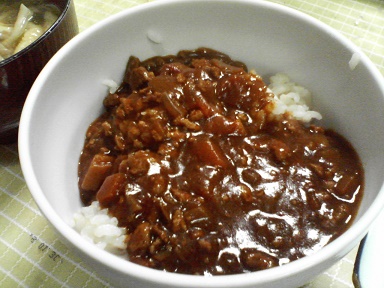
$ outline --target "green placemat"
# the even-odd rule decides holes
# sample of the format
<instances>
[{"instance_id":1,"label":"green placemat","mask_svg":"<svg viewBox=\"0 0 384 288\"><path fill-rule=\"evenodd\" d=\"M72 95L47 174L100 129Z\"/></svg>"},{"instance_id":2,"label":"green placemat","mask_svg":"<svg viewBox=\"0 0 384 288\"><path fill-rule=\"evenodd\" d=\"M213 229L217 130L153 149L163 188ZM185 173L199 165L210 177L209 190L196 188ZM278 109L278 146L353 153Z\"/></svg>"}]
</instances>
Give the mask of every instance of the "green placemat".
<instances>
[{"instance_id":1,"label":"green placemat","mask_svg":"<svg viewBox=\"0 0 384 288\"><path fill-rule=\"evenodd\" d=\"M0 145L0 287L110 287L107 279L103 279L87 266L75 255L69 251L65 245L60 242L41 214L32 198L23 178L18 160L17 145ZM305 1L291 0L284 1L274 0L276 2L296 9L306 13L324 22L342 33L360 47L377 66L384 75L384 2L380 0L363 1L351 0L309 0ZM116 0L74 0L81 32L97 22L120 11L150 1ZM357 247L331 268L311 281L304 287L313 287L317 288L328 287L336 288L353 287L352 280L352 271Z\"/></svg>"}]
</instances>

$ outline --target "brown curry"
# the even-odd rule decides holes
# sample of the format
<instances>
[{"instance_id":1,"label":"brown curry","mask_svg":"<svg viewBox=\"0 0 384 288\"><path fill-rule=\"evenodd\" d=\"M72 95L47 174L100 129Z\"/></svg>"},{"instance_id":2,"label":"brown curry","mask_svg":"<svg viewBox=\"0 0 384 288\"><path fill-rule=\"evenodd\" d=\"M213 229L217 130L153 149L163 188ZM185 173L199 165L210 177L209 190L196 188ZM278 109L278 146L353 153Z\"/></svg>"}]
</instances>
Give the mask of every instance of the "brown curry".
<instances>
[{"instance_id":1,"label":"brown curry","mask_svg":"<svg viewBox=\"0 0 384 288\"><path fill-rule=\"evenodd\" d=\"M363 167L352 145L336 132L298 121L287 115L272 115L273 103L266 85L259 76L247 72L246 66L217 51L203 48L193 51L182 51L175 55L153 58L143 61L131 56L123 82L117 92L107 96L104 101L105 113L95 120L88 129L79 167L79 184L81 198L85 206L96 200L127 229L127 250L130 261L153 268L180 273L208 275L230 274L255 271L284 264L313 253L343 233L349 226L356 215L363 191Z\"/></svg>"}]
</instances>

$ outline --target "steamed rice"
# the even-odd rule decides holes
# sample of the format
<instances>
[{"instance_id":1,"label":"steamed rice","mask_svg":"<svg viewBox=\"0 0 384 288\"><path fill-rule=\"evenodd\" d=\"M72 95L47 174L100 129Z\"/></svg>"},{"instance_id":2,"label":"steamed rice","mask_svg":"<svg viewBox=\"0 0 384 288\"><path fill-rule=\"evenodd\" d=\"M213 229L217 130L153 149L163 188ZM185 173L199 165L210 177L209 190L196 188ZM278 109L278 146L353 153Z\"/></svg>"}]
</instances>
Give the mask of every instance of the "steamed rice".
<instances>
[{"instance_id":1,"label":"steamed rice","mask_svg":"<svg viewBox=\"0 0 384 288\"><path fill-rule=\"evenodd\" d=\"M90 206L82 207L79 212L74 214L74 228L87 240L100 248L115 254L125 254L127 245L126 240L126 229L118 227L118 222L115 217L111 217L108 213L108 209L101 209L98 202L94 201ZM291 81L287 75L279 73L270 78L270 83L269 88L274 98L275 106L272 113L278 115L288 113L293 117L306 123L308 123L314 119L319 120L322 118L321 113L310 110L312 96L310 92L305 88ZM111 91L116 91L117 87L116 81L107 80L102 83L109 87Z\"/></svg>"},{"instance_id":2,"label":"steamed rice","mask_svg":"<svg viewBox=\"0 0 384 288\"><path fill-rule=\"evenodd\" d=\"M126 237L126 229L118 227L118 221L116 217L111 217L108 213L108 209L101 209L98 201L94 201L90 206L82 207L79 212L74 214L74 227L81 235L84 238L98 247L115 254L121 254L125 253L126 245L125 239Z\"/></svg>"},{"instance_id":3,"label":"steamed rice","mask_svg":"<svg viewBox=\"0 0 384 288\"><path fill-rule=\"evenodd\" d=\"M274 95L275 104L275 108L272 112L277 115L286 113L290 113L292 117L307 123L315 119L320 120L323 118L319 112L310 110L311 102L311 94L307 89L292 82L288 76L282 73L278 73L270 78L270 83L269 88Z\"/></svg>"}]
</instances>

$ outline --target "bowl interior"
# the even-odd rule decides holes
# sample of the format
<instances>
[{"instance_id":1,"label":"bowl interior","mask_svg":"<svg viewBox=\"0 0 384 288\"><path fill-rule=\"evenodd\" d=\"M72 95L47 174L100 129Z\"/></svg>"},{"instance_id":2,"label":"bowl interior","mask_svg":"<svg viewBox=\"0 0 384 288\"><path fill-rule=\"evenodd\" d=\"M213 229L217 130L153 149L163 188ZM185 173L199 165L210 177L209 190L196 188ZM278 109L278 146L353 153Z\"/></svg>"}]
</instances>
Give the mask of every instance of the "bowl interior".
<instances>
[{"instance_id":1,"label":"bowl interior","mask_svg":"<svg viewBox=\"0 0 384 288\"><path fill-rule=\"evenodd\" d=\"M102 99L108 94L108 88L101 83L108 78L120 82L129 56L133 55L143 59L153 56L176 53L182 49L194 49L203 46L219 50L255 69L265 79L278 72L287 73L295 81L306 87L313 93L315 110L320 111L324 117L323 125L335 129L352 142L360 155L365 168L366 178L365 195L356 221L350 230L348 238L344 235L338 239L334 247L350 249L359 241L383 204L375 202L376 197L383 199L384 152L383 148L384 138L382 116L384 112L384 89L380 74L366 56L361 54L359 63L353 71L348 65L352 55L359 52L354 45L326 26L300 13L275 4L252 1L161 1L130 9L93 26L73 39L53 57L38 78L29 95L23 112L20 129L20 156L24 174L31 191L43 212L63 235L71 230L70 225L73 213L81 208L77 185L77 165L87 127L102 111Z\"/></svg>"}]
</instances>

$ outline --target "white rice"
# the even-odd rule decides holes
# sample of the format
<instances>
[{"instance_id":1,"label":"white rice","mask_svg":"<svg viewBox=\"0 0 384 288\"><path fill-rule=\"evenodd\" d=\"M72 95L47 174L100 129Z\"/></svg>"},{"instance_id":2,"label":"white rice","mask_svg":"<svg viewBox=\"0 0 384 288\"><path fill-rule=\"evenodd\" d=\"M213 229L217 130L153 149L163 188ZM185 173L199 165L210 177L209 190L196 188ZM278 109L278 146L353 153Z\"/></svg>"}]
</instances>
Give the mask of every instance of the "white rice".
<instances>
[{"instance_id":1,"label":"white rice","mask_svg":"<svg viewBox=\"0 0 384 288\"><path fill-rule=\"evenodd\" d=\"M109 93L114 94L117 90L119 86L116 82L110 79L107 79L102 82L102 84L103 84L109 88Z\"/></svg>"},{"instance_id":2,"label":"white rice","mask_svg":"<svg viewBox=\"0 0 384 288\"><path fill-rule=\"evenodd\" d=\"M349 64L349 67L352 72L355 68L356 68L360 61L360 54L356 52L354 53L353 53L351 58L348 64Z\"/></svg>"},{"instance_id":3,"label":"white rice","mask_svg":"<svg viewBox=\"0 0 384 288\"><path fill-rule=\"evenodd\" d=\"M74 228L86 239L100 248L116 254L125 254L127 245L126 240L126 229L118 227L118 220L114 217L109 216L107 209L101 209L98 202L94 201L90 206L81 208L79 212L74 215ZM272 112L276 115L284 114L288 112L295 118L305 122L309 122L313 119L321 120L322 116L318 112L310 110L311 100L311 94L307 89L292 82L288 76L284 74L279 73L270 78L269 90L274 94L275 103L275 107ZM117 84L113 81L106 81L102 82L111 89L111 93L115 92L117 88Z\"/></svg>"},{"instance_id":4,"label":"white rice","mask_svg":"<svg viewBox=\"0 0 384 288\"><path fill-rule=\"evenodd\" d=\"M124 254L126 249L126 244L125 240L126 236L126 229L118 227L118 219L110 216L107 209L101 209L98 201L94 201L90 206L82 207L79 212L74 214L74 228L87 240L100 248L115 254Z\"/></svg>"},{"instance_id":5,"label":"white rice","mask_svg":"<svg viewBox=\"0 0 384 288\"><path fill-rule=\"evenodd\" d=\"M304 122L308 123L314 119L320 120L323 118L319 112L310 110L311 102L312 98L311 94L307 89L292 82L288 76L282 73L278 73L270 78L270 85L268 86L271 92L274 94L275 106L274 110L272 112L277 115L283 114L288 112L293 117Z\"/></svg>"}]
</instances>

